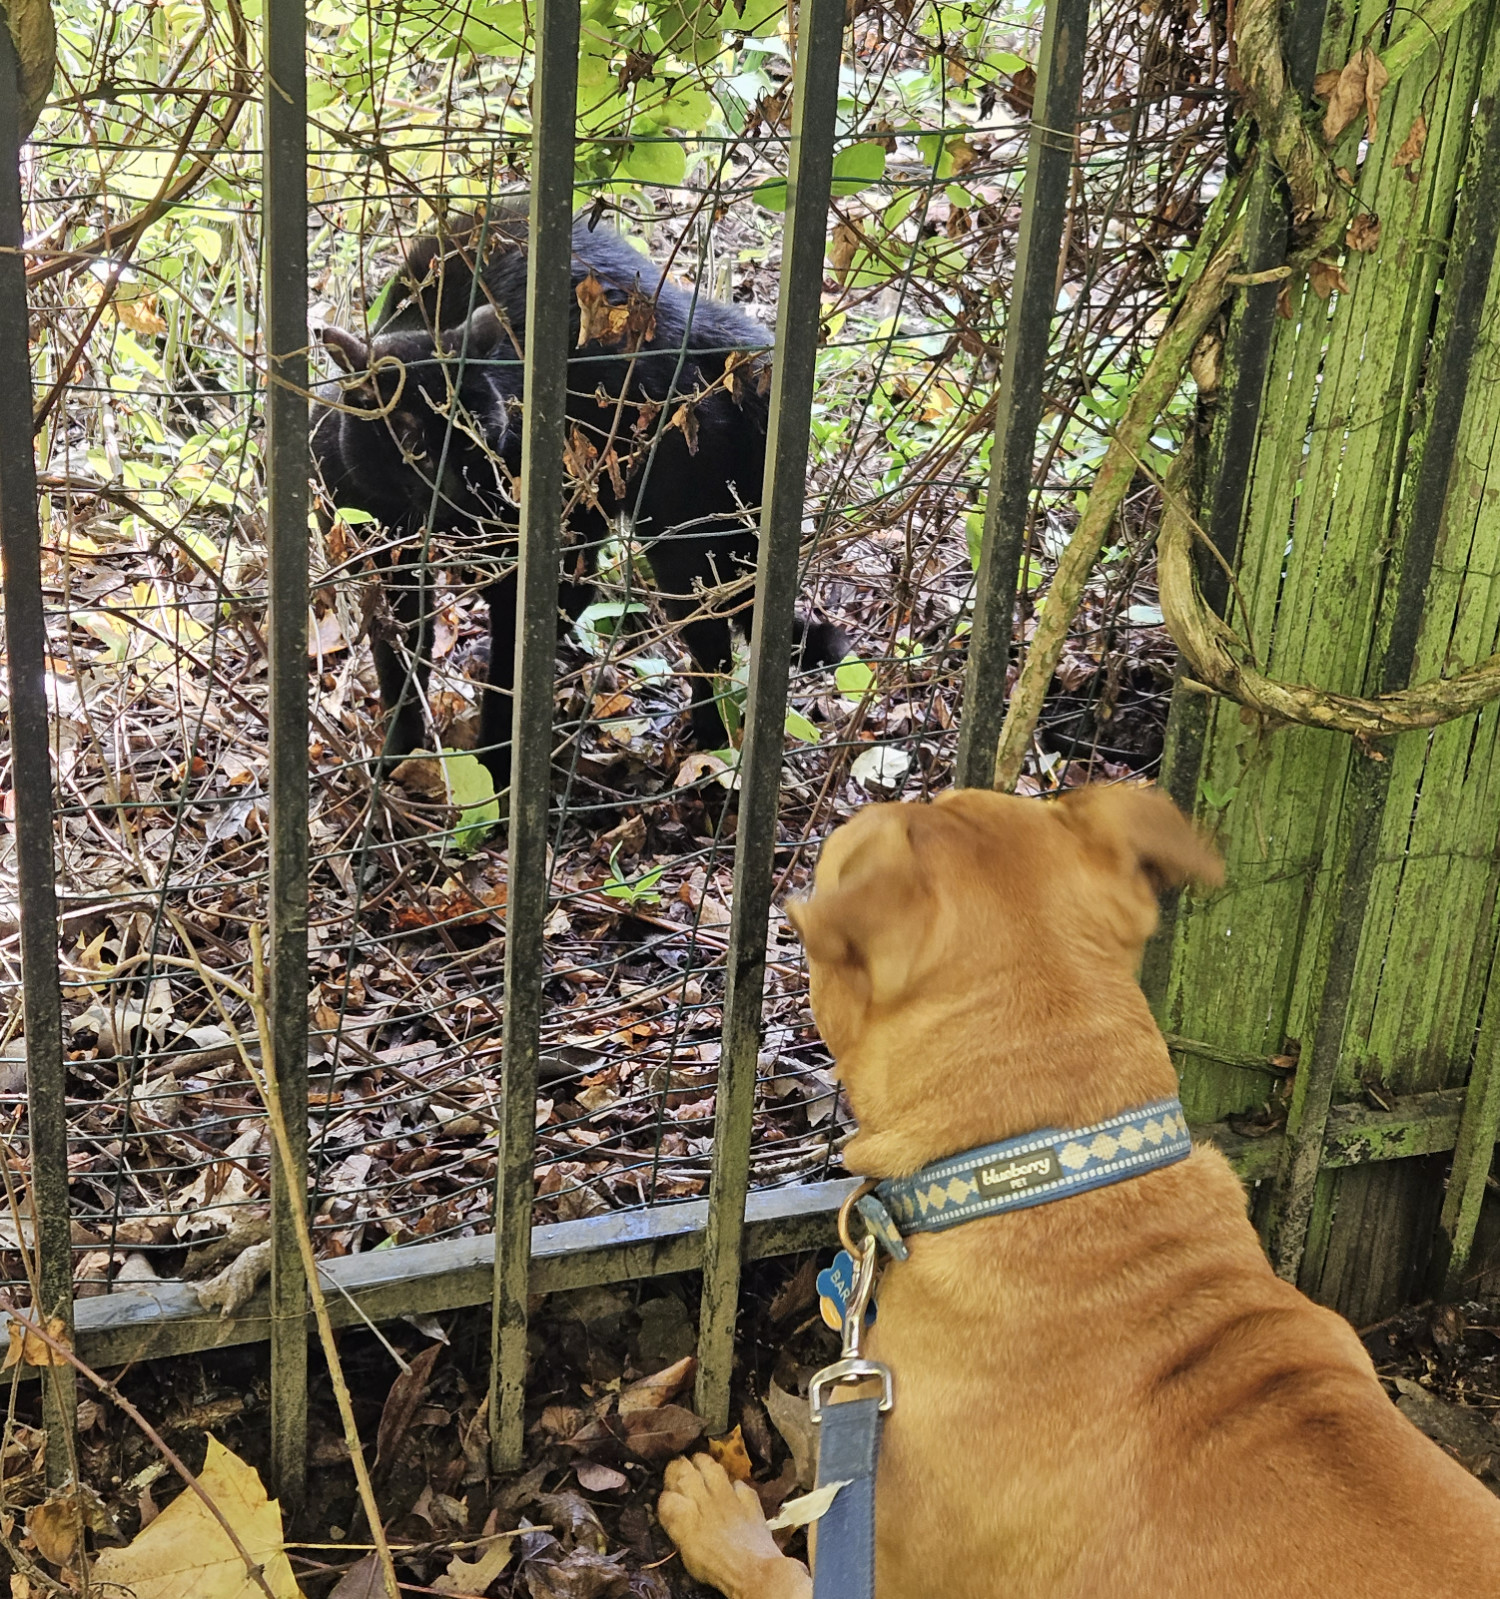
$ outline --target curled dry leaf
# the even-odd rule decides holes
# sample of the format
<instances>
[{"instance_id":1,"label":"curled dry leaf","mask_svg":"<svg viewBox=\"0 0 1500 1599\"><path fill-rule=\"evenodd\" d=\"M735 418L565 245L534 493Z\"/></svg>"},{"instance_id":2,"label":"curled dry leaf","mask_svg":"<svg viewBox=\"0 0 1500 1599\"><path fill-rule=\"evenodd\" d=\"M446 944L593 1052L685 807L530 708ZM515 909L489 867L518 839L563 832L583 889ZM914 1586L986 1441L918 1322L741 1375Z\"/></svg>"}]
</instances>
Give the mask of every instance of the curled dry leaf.
<instances>
[{"instance_id":1,"label":"curled dry leaf","mask_svg":"<svg viewBox=\"0 0 1500 1599\"><path fill-rule=\"evenodd\" d=\"M1337 264L1319 259L1312 262L1309 269L1309 279L1316 294L1322 299L1326 301L1335 289L1342 294L1349 293L1349 286Z\"/></svg>"},{"instance_id":2,"label":"curled dry leaf","mask_svg":"<svg viewBox=\"0 0 1500 1599\"><path fill-rule=\"evenodd\" d=\"M575 293L580 312L580 324L577 345L581 348L593 341L611 348L623 344L634 350L653 336L655 328L655 304L651 297L633 289L623 304L611 304L602 282L591 274L578 283Z\"/></svg>"},{"instance_id":3,"label":"curled dry leaf","mask_svg":"<svg viewBox=\"0 0 1500 1599\"><path fill-rule=\"evenodd\" d=\"M433 1365L442 1349L441 1345L434 1343L414 1357L406 1371L399 1373L392 1385L382 1410L377 1436L376 1465L388 1464L425 1396Z\"/></svg>"},{"instance_id":4,"label":"curled dry leaf","mask_svg":"<svg viewBox=\"0 0 1500 1599\"><path fill-rule=\"evenodd\" d=\"M567 1545L582 1545L602 1554L608 1548L608 1538L601 1523L592 1508L575 1492L564 1488L556 1493L537 1496L535 1503L537 1520L550 1525L554 1533Z\"/></svg>"},{"instance_id":5,"label":"curled dry leaf","mask_svg":"<svg viewBox=\"0 0 1500 1599\"><path fill-rule=\"evenodd\" d=\"M193 1286L204 1308L218 1309L221 1317L233 1315L247 1302L271 1271L272 1242L268 1238L247 1248L218 1273L205 1282Z\"/></svg>"},{"instance_id":6,"label":"curled dry leaf","mask_svg":"<svg viewBox=\"0 0 1500 1599\"><path fill-rule=\"evenodd\" d=\"M43 1560L58 1568L71 1566L82 1540L84 1521L82 1510L73 1491L69 1489L30 1509L25 1516L26 1531Z\"/></svg>"},{"instance_id":7,"label":"curled dry leaf","mask_svg":"<svg viewBox=\"0 0 1500 1599\"><path fill-rule=\"evenodd\" d=\"M859 230L849 223L841 221L835 226L828 249L829 263L841 284L845 281L846 275L862 242Z\"/></svg>"},{"instance_id":8,"label":"curled dry leaf","mask_svg":"<svg viewBox=\"0 0 1500 1599\"><path fill-rule=\"evenodd\" d=\"M775 1531L805 1526L821 1518L827 1511L840 1490L848 1484L848 1479L825 1484L800 1497L785 1501L778 1515L767 1522L768 1530Z\"/></svg>"},{"instance_id":9,"label":"curled dry leaf","mask_svg":"<svg viewBox=\"0 0 1500 1599\"><path fill-rule=\"evenodd\" d=\"M803 1487L811 1487L816 1476L817 1444L807 1400L784 1390L773 1379L768 1387L765 1398L766 1408L772 1422L791 1451L796 1466L798 1481Z\"/></svg>"},{"instance_id":10,"label":"curled dry leaf","mask_svg":"<svg viewBox=\"0 0 1500 1599\"><path fill-rule=\"evenodd\" d=\"M377 1552L371 1551L349 1568L329 1595L327 1599L386 1599L384 1576Z\"/></svg>"},{"instance_id":11,"label":"curled dry leaf","mask_svg":"<svg viewBox=\"0 0 1500 1599\"><path fill-rule=\"evenodd\" d=\"M1381 219L1372 213L1364 212L1354 218L1346 232L1346 245L1351 250L1363 253L1371 253L1377 249L1381 233Z\"/></svg>"},{"instance_id":12,"label":"curled dry leaf","mask_svg":"<svg viewBox=\"0 0 1500 1599\"><path fill-rule=\"evenodd\" d=\"M1378 109L1383 90L1389 79L1389 73L1373 50L1365 47L1355 53L1337 75L1327 92L1328 101L1322 129L1325 142L1331 146L1357 118L1363 109L1366 117L1366 139L1373 139L1378 128ZM1327 82L1328 74L1321 74L1315 84Z\"/></svg>"},{"instance_id":13,"label":"curled dry leaf","mask_svg":"<svg viewBox=\"0 0 1500 1599\"><path fill-rule=\"evenodd\" d=\"M1404 168L1408 171L1420 161L1424 152L1427 135L1427 124L1423 114L1419 111L1414 118L1406 138L1392 159L1392 167L1397 168Z\"/></svg>"},{"instance_id":14,"label":"curled dry leaf","mask_svg":"<svg viewBox=\"0 0 1500 1599\"><path fill-rule=\"evenodd\" d=\"M722 1466L731 1481L750 1482L752 1475L752 1465L743 1439L741 1426L737 1425L732 1431L719 1438L708 1439L708 1450L712 1459Z\"/></svg>"},{"instance_id":15,"label":"curled dry leaf","mask_svg":"<svg viewBox=\"0 0 1500 1599\"><path fill-rule=\"evenodd\" d=\"M525 1566L525 1579L531 1599L623 1599L629 1592L629 1573L619 1565L619 1555L605 1555L580 1547L573 1550L562 1561L552 1562L535 1561Z\"/></svg>"},{"instance_id":16,"label":"curled dry leaf","mask_svg":"<svg viewBox=\"0 0 1500 1599\"><path fill-rule=\"evenodd\" d=\"M686 1356L671 1365L624 1388L619 1395L617 1410L622 1417L634 1412L654 1409L670 1402L692 1382L696 1374L697 1362L693 1356Z\"/></svg>"},{"instance_id":17,"label":"curled dry leaf","mask_svg":"<svg viewBox=\"0 0 1500 1599\"><path fill-rule=\"evenodd\" d=\"M583 1412L577 1407L565 1405L549 1405L544 1408L538 1422L540 1429L551 1437L561 1440L572 1438L579 1430L583 1421Z\"/></svg>"}]
</instances>

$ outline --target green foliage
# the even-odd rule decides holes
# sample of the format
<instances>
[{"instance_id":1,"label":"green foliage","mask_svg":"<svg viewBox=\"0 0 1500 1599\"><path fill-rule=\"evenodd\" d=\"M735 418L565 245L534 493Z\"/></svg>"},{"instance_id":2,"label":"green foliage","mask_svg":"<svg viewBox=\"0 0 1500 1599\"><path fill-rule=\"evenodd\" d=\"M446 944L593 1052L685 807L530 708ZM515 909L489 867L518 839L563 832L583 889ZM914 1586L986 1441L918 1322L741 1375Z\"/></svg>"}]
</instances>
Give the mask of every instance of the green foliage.
<instances>
[{"instance_id":1,"label":"green foliage","mask_svg":"<svg viewBox=\"0 0 1500 1599\"><path fill-rule=\"evenodd\" d=\"M469 854L480 847L500 818L500 805L489 770L472 754L447 750L440 756L450 802L460 813L453 834L453 847L458 853Z\"/></svg>"},{"instance_id":2,"label":"green foliage","mask_svg":"<svg viewBox=\"0 0 1500 1599\"><path fill-rule=\"evenodd\" d=\"M633 878L626 876L619 863L621 845L616 844L611 852L609 863L609 879L601 891L607 896L621 901L632 909L638 906L654 906L661 903L661 896L657 888L666 867L655 867Z\"/></svg>"}]
</instances>

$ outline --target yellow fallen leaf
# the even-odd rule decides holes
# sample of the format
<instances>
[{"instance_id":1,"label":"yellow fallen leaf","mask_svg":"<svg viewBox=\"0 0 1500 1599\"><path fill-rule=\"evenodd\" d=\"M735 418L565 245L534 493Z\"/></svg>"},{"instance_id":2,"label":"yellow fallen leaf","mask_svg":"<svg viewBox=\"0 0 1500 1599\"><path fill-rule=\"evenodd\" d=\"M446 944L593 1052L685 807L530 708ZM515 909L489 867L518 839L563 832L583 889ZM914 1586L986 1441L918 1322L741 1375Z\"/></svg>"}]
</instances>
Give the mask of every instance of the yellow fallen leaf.
<instances>
[{"instance_id":1,"label":"yellow fallen leaf","mask_svg":"<svg viewBox=\"0 0 1500 1599\"><path fill-rule=\"evenodd\" d=\"M752 1466L743 1440L741 1427L737 1425L732 1431L719 1438L708 1439L708 1448L711 1458L722 1466L731 1481L750 1482L752 1475Z\"/></svg>"},{"instance_id":2,"label":"yellow fallen leaf","mask_svg":"<svg viewBox=\"0 0 1500 1599\"><path fill-rule=\"evenodd\" d=\"M483 1548L477 1561L467 1562L456 1556L450 1561L445 1574L437 1577L432 1584L435 1589L443 1593L484 1594L509 1562L512 1542L520 1533L513 1532L496 1536Z\"/></svg>"},{"instance_id":3,"label":"yellow fallen leaf","mask_svg":"<svg viewBox=\"0 0 1500 1599\"><path fill-rule=\"evenodd\" d=\"M185 1491L148 1524L127 1548L105 1550L94 1563L90 1586L110 1585L128 1590L138 1599L264 1599L264 1594L220 1523L192 1488ZM259 1562L267 1586L276 1599L302 1599L284 1550L280 1507L268 1498L256 1472L209 1434L206 1460L198 1480L253 1560Z\"/></svg>"},{"instance_id":4,"label":"yellow fallen leaf","mask_svg":"<svg viewBox=\"0 0 1500 1599\"><path fill-rule=\"evenodd\" d=\"M13 1319L8 1324L9 1346L0 1369L7 1369L18 1364L35 1367L67 1364L66 1356L54 1348L37 1332L25 1327L19 1321ZM72 1347L66 1323L60 1318L50 1318L47 1331L51 1339L67 1348Z\"/></svg>"}]
</instances>

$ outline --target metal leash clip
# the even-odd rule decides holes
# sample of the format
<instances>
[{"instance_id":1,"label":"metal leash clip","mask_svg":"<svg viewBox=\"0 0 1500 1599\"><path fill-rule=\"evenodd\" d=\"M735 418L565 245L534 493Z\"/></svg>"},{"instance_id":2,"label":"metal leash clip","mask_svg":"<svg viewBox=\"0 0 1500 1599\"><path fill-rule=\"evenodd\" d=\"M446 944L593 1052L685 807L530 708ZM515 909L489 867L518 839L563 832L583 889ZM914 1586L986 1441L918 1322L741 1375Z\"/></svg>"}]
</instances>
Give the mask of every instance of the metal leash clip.
<instances>
[{"instance_id":1,"label":"metal leash clip","mask_svg":"<svg viewBox=\"0 0 1500 1599\"><path fill-rule=\"evenodd\" d=\"M857 1262L855 1278L843 1316L841 1358L815 1374L809 1385L810 1418L814 1424L821 1420L824 1389L876 1380L883 1386L879 1412L890 1412L894 1402L892 1374L887 1366L861 1356L862 1335L877 1273L879 1245L874 1234L867 1234L856 1250L848 1232L848 1214L862 1190L856 1190L844 1203L839 1216L839 1230L846 1249Z\"/></svg>"}]
</instances>

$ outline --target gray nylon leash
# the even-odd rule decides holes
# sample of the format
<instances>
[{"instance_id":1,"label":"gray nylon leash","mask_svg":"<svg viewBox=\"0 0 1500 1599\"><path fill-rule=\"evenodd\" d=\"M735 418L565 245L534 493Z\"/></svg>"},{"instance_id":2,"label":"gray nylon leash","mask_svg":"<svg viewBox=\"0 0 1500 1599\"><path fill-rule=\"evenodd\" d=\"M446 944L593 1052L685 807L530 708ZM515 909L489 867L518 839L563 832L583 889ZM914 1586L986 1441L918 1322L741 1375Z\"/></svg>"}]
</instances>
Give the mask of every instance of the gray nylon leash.
<instances>
[{"instance_id":1,"label":"gray nylon leash","mask_svg":"<svg viewBox=\"0 0 1500 1599\"><path fill-rule=\"evenodd\" d=\"M874 1599L875 1559L875 1477L882 1423L882 1398L873 1396L827 1405L821 1414L817 1478L819 1487L835 1481L845 1484L816 1524L813 1599Z\"/></svg>"},{"instance_id":2,"label":"gray nylon leash","mask_svg":"<svg viewBox=\"0 0 1500 1599\"><path fill-rule=\"evenodd\" d=\"M865 1238L858 1252L854 1284L844 1307L841 1358L815 1375L809 1389L811 1419L819 1428L817 1486L842 1485L816 1524L813 1599L874 1599L875 1553L875 1482L883 1414L892 1408L894 1397L890 1369L861 1355L861 1341L876 1274L879 1245L873 1233ZM881 1384L880 1394L829 1403L826 1395L842 1385L862 1386L876 1380ZM841 1231L847 1240L847 1214L855 1195L851 1195L840 1216Z\"/></svg>"}]
</instances>

